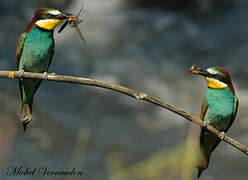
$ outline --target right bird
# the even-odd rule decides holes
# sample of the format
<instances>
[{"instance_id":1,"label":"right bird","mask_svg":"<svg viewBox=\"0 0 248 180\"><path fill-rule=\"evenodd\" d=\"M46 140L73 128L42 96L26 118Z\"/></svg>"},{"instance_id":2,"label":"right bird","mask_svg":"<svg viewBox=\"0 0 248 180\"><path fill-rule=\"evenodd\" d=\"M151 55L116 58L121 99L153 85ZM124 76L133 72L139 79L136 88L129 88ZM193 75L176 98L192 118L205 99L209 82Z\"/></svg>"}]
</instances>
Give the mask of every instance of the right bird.
<instances>
[{"instance_id":1,"label":"right bird","mask_svg":"<svg viewBox=\"0 0 248 180\"><path fill-rule=\"evenodd\" d=\"M202 103L200 119L222 132L223 136L219 137L209 131L205 127L201 128L200 141L200 152L197 163L198 174L197 177L199 178L204 170L208 168L210 157L212 153L220 142L224 135L233 123L236 116L237 111L239 102L237 96L235 96L235 92L232 84L230 74L224 68L218 67L212 67L205 70L202 69L193 65L190 70L190 73L201 75L205 78L208 86L207 91Z\"/></svg>"}]
</instances>

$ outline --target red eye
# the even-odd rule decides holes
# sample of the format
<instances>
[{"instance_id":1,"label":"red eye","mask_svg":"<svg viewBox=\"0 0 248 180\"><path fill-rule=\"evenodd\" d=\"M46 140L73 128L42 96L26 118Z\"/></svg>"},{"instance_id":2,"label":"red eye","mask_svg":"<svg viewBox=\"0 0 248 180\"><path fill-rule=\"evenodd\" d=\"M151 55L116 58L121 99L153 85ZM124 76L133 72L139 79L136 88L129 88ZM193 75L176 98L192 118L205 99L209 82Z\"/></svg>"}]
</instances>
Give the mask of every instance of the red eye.
<instances>
[{"instance_id":1,"label":"red eye","mask_svg":"<svg viewBox=\"0 0 248 180\"><path fill-rule=\"evenodd\" d=\"M48 13L46 13L44 14L46 18L50 18L52 16Z\"/></svg>"},{"instance_id":2,"label":"red eye","mask_svg":"<svg viewBox=\"0 0 248 180\"><path fill-rule=\"evenodd\" d=\"M221 75L218 74L216 77L217 79L221 79Z\"/></svg>"}]
</instances>

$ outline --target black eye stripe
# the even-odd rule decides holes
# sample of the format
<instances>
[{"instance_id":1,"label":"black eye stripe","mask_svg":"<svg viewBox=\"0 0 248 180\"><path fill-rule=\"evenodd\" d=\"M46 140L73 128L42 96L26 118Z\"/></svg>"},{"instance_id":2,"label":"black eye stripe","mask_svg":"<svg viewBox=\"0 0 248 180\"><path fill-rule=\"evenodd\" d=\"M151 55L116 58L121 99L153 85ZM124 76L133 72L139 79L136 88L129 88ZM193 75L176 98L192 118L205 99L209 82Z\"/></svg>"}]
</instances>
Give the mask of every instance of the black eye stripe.
<instances>
[{"instance_id":1,"label":"black eye stripe","mask_svg":"<svg viewBox=\"0 0 248 180\"><path fill-rule=\"evenodd\" d=\"M55 19L56 17L56 15L54 15L48 13L41 13L43 14L39 14L37 17L38 20L49 19ZM51 16L49 17L48 18L48 14Z\"/></svg>"},{"instance_id":2,"label":"black eye stripe","mask_svg":"<svg viewBox=\"0 0 248 180\"><path fill-rule=\"evenodd\" d=\"M46 14L43 14L44 19L52 19L56 17L56 16L48 13L44 13Z\"/></svg>"},{"instance_id":3,"label":"black eye stripe","mask_svg":"<svg viewBox=\"0 0 248 180\"><path fill-rule=\"evenodd\" d=\"M215 78L216 79L217 79L222 82L226 84L228 84L228 80L224 77L218 74L214 74L211 76Z\"/></svg>"}]
</instances>

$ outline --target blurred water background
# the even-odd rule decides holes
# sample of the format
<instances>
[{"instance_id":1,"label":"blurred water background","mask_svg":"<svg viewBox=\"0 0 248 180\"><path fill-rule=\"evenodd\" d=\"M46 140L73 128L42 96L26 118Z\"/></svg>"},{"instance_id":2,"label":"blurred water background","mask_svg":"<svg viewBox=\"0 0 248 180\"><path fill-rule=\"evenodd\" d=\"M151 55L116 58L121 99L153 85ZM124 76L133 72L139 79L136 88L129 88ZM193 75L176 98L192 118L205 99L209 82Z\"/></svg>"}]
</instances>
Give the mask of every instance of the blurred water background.
<instances>
[{"instance_id":1,"label":"blurred water background","mask_svg":"<svg viewBox=\"0 0 248 180\"><path fill-rule=\"evenodd\" d=\"M239 111L236 121L228 133L232 137L248 146L248 80L247 60L248 56L248 24L246 20L248 16L248 5L246 0L225 0L221 1L207 0L170 0L166 1L158 0L154 1L138 0L89 0L85 1L86 13L82 14L83 21L80 25L88 45L83 46L74 30L67 27L60 35L55 31L56 47L55 55L49 71L59 74L72 75L99 79L132 88L160 98L199 117L201 101L206 91L206 84L202 78L190 75L187 70L193 63L205 68L212 66L221 66L227 69L231 74L236 93L240 101ZM194 167L194 160L197 156L199 128L180 117L166 110L145 102L141 102L126 96L108 90L92 87L44 81L35 96L33 111L33 121L25 133L19 120L21 104L17 80L0 79L0 179L13 180L49 179L74 180L159 180L196 179L196 171ZM18 37L25 29L31 19L36 8L41 7L51 7L76 14L81 6L82 0L21 0L0 0L0 27L0 70L15 70L15 50ZM244 180L248 175L248 163L247 156L226 143L222 142L213 154L209 168L202 175L201 180L229 179ZM73 167L83 170L84 174L80 177L56 177L10 176L6 175L7 168L11 165L24 165L31 168L38 167L42 165L54 166L58 169L69 169Z\"/></svg>"}]
</instances>

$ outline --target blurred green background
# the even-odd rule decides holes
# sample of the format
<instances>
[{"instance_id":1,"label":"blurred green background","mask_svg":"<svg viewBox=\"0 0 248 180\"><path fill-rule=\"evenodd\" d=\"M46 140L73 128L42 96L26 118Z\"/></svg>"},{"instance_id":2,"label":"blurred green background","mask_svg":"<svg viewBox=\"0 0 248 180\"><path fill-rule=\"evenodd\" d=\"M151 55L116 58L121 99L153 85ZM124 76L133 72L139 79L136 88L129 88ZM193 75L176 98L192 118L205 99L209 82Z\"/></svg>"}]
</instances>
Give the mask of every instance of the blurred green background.
<instances>
[{"instance_id":1,"label":"blurred green background","mask_svg":"<svg viewBox=\"0 0 248 180\"><path fill-rule=\"evenodd\" d=\"M56 47L55 55L49 71L59 74L72 75L99 79L132 88L160 98L199 117L201 102L206 90L206 84L202 78L190 75L187 70L194 63L204 68L215 66L221 66L225 68L231 73L233 82L240 104L238 115L234 124L227 134L244 144L248 145L248 80L248 60L248 24L246 19L248 15L248 4L246 0L156 0L152 1L144 0L85 0L86 12L81 17L84 21L79 25L87 42L87 46L83 46L74 30L68 27L60 34L55 31ZM180 117L168 111L145 102L141 102L126 96L108 90L92 87L52 82L43 82L36 95L33 109L33 121L25 133L19 120L21 104L17 80L0 79L0 179L13 180L51 179L72 180L165 180L181 180L196 179L195 161L198 151L199 128ZM36 8L43 7L53 7L62 11L76 14L81 6L82 0L0 0L1 11L0 16L0 70L15 70L15 50L18 37L23 32L30 21ZM228 179L242 180L247 178L248 161L246 156L226 143L222 142L213 154L209 168L202 175L201 180ZM11 165L23 165L32 168L44 165L51 166L55 165L57 169L69 169L73 167L83 169L84 175L80 177L52 177L6 176L7 168Z\"/></svg>"}]
</instances>

